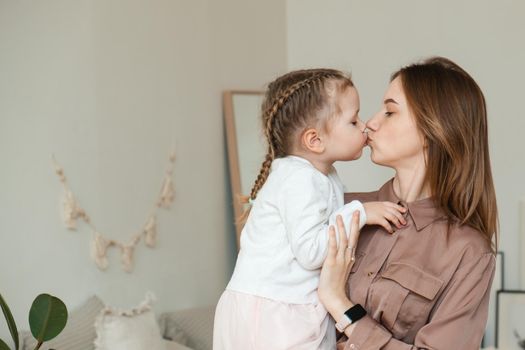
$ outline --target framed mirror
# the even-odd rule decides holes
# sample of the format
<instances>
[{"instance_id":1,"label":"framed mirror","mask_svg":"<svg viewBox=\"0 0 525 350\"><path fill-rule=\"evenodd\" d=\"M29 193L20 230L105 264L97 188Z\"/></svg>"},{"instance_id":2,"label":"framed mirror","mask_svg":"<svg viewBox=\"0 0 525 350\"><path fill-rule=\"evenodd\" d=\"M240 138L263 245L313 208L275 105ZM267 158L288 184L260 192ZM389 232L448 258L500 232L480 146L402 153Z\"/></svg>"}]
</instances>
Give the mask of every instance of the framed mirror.
<instances>
[{"instance_id":1,"label":"framed mirror","mask_svg":"<svg viewBox=\"0 0 525 350\"><path fill-rule=\"evenodd\" d=\"M260 169L265 153L265 143L261 125L261 105L265 92L258 91L228 90L223 92L223 103L226 133L231 187L232 193L234 213L234 218L238 249L242 225L236 221L242 214L246 208L239 200L240 195L246 196L250 194L253 184Z\"/></svg>"}]
</instances>

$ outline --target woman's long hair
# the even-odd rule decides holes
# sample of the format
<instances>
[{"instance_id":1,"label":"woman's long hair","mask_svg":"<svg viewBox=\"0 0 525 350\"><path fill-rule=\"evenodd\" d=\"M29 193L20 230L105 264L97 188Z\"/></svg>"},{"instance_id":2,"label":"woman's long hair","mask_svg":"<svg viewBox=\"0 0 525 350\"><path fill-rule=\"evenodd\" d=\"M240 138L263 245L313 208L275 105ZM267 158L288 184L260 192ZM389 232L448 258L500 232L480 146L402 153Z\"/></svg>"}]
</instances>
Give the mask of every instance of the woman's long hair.
<instances>
[{"instance_id":1,"label":"woman's long hair","mask_svg":"<svg viewBox=\"0 0 525 350\"><path fill-rule=\"evenodd\" d=\"M419 129L424 136L427 148L426 159L427 168L426 179L438 207L442 209L449 218L449 223L456 222L472 227L482 234L494 252L497 248L497 235L499 228L497 207L489 154L486 105L483 93L472 77L463 69L448 59L440 57L432 57L420 63L413 64L403 68L393 74L391 80L400 77L407 102Z\"/></svg>"}]
</instances>

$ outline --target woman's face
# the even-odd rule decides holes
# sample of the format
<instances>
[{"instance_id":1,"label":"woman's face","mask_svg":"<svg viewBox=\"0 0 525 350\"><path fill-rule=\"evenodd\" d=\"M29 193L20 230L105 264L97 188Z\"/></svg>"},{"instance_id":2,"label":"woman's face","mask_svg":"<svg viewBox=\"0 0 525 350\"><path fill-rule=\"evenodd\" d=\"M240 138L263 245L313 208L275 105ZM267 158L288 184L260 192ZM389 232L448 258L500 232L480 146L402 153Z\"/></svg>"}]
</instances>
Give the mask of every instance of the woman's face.
<instances>
[{"instance_id":1,"label":"woman's face","mask_svg":"<svg viewBox=\"0 0 525 350\"><path fill-rule=\"evenodd\" d=\"M368 144L371 150L371 160L377 164L398 169L405 167L411 168L424 158L424 139L416 124L407 102L402 86L401 78L397 77L390 84L385 94L381 110L377 113L368 121L366 125L369 130L368 135Z\"/></svg>"}]
</instances>

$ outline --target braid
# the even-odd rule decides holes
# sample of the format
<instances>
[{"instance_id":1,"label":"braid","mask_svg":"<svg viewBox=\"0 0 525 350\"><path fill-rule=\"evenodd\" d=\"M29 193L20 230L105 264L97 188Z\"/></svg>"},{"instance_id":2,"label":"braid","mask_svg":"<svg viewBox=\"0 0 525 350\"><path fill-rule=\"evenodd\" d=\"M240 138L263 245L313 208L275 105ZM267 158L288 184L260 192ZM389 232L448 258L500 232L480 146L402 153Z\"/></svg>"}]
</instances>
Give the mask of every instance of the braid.
<instances>
[{"instance_id":1,"label":"braid","mask_svg":"<svg viewBox=\"0 0 525 350\"><path fill-rule=\"evenodd\" d=\"M269 147L265 159L262 164L260 172L255 182L250 195L250 199L255 199L259 190L264 184L269 174L271 164L275 158L275 153L274 140L275 136L273 132L274 126L273 125L279 110L296 91L308 85L322 76L318 74L298 82L292 85L281 94L276 100L266 114L267 115L266 119L265 132Z\"/></svg>"},{"instance_id":2,"label":"braid","mask_svg":"<svg viewBox=\"0 0 525 350\"><path fill-rule=\"evenodd\" d=\"M259 175L258 175L253 187L252 188L250 196L250 199L255 199L259 190L264 184L269 174L272 162L273 162L274 158L273 154L270 152L268 152L261 166L261 169ZM272 149L271 145L269 148Z\"/></svg>"},{"instance_id":3,"label":"braid","mask_svg":"<svg viewBox=\"0 0 525 350\"><path fill-rule=\"evenodd\" d=\"M278 97L270 108L267 113L268 119L266 125L266 129L267 133L272 130L272 126L273 120L275 116L279 110L296 91L317 81L322 82L323 78L333 77L329 74L325 73L318 73L298 82L292 85L287 89Z\"/></svg>"},{"instance_id":4,"label":"braid","mask_svg":"<svg viewBox=\"0 0 525 350\"><path fill-rule=\"evenodd\" d=\"M258 193L268 178L273 160L287 155L290 141L290 136L301 124L305 124L307 115L311 114L327 103L324 93L324 83L330 79L344 80L348 85L353 86L351 79L337 70L327 69L312 69L310 70L301 70L289 73L277 79L269 85L265 100L262 107L262 116L264 133L268 143L268 149L260 170L249 196L240 196L240 202L245 204L256 198ZM245 223L251 209L250 207L238 218L238 223ZM289 106L289 102L296 101Z\"/></svg>"}]
</instances>

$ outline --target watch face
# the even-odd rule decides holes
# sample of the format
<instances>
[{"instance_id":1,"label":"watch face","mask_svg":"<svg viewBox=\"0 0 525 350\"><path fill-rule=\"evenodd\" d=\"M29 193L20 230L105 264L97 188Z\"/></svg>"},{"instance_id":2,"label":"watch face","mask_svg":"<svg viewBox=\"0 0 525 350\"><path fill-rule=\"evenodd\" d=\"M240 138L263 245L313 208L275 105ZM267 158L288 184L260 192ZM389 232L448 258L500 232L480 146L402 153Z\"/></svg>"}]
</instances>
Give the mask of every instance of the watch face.
<instances>
[{"instance_id":1,"label":"watch face","mask_svg":"<svg viewBox=\"0 0 525 350\"><path fill-rule=\"evenodd\" d=\"M367 312L366 311L360 304L356 304L345 312L345 316L347 316L350 321L350 323L352 323L356 322L365 316L366 316Z\"/></svg>"}]
</instances>

